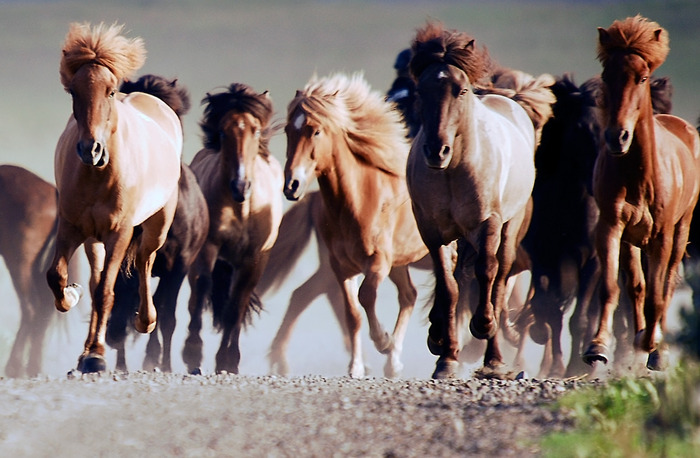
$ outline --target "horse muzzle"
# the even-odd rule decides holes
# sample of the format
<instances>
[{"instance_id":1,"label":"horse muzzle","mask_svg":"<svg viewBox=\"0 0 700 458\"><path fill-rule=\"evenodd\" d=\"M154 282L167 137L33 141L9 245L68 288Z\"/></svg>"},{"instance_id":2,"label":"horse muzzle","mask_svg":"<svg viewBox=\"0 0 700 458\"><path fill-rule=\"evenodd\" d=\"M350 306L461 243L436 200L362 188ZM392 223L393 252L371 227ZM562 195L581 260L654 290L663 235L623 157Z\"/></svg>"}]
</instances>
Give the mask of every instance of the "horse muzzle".
<instances>
[{"instance_id":1,"label":"horse muzzle","mask_svg":"<svg viewBox=\"0 0 700 458\"><path fill-rule=\"evenodd\" d=\"M604 135L605 140L609 153L614 156L622 156L628 152L632 141L632 134L630 130L623 128L607 128Z\"/></svg>"},{"instance_id":2,"label":"horse muzzle","mask_svg":"<svg viewBox=\"0 0 700 458\"><path fill-rule=\"evenodd\" d=\"M436 148L431 147L426 144L423 147L424 160L427 166L436 169L445 169L450 162L452 154L451 147L443 144Z\"/></svg>"},{"instance_id":3,"label":"horse muzzle","mask_svg":"<svg viewBox=\"0 0 700 458\"><path fill-rule=\"evenodd\" d=\"M83 163L86 165L94 166L99 168L105 166L109 161L109 153L104 143L94 140L83 140L78 142L76 147L77 153Z\"/></svg>"}]
</instances>

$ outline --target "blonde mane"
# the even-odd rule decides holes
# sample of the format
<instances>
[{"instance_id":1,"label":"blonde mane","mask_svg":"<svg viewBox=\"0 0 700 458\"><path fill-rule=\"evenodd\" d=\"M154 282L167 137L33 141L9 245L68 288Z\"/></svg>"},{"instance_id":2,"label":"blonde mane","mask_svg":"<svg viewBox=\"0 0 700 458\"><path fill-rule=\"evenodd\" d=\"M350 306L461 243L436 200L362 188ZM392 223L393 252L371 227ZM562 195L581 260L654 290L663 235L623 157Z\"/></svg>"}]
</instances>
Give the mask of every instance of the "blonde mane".
<instances>
[{"instance_id":1,"label":"blonde mane","mask_svg":"<svg viewBox=\"0 0 700 458\"><path fill-rule=\"evenodd\" d=\"M607 29L599 28L598 59L604 66L613 53L618 52L633 53L638 55L648 63L651 73L664 62L669 52L669 39L667 31L657 23L638 15L621 21L617 20Z\"/></svg>"},{"instance_id":2,"label":"blonde mane","mask_svg":"<svg viewBox=\"0 0 700 458\"><path fill-rule=\"evenodd\" d=\"M89 63L93 63L105 66L120 80L132 77L137 70L143 66L146 58L146 52L142 38L128 39L120 34L124 26L115 24L108 26L103 23L93 27L88 23L72 23L66 36L62 50L62 57L59 70L61 82L66 90L68 90L71 80L80 67Z\"/></svg>"},{"instance_id":3,"label":"blonde mane","mask_svg":"<svg viewBox=\"0 0 700 458\"><path fill-rule=\"evenodd\" d=\"M361 74L356 73L349 77L343 74L337 74L322 78L312 77L303 90L298 92L288 106L288 116L292 115L298 108L302 109L309 118L342 136L353 154L370 164L392 175L404 177L409 148L406 136L406 128L399 113L391 103L386 102L381 94L372 90Z\"/></svg>"}]
</instances>

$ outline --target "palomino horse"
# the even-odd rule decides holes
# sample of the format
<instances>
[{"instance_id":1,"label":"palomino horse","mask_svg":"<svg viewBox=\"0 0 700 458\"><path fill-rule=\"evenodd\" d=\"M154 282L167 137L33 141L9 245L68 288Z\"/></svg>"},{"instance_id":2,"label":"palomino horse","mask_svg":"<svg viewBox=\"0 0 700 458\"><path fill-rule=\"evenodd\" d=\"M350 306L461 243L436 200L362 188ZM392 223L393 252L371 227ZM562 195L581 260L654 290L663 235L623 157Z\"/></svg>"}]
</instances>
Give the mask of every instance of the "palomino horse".
<instances>
[{"instance_id":1,"label":"palomino horse","mask_svg":"<svg viewBox=\"0 0 700 458\"><path fill-rule=\"evenodd\" d=\"M624 267L631 285L636 348L648 353L647 368L660 371L665 364L662 337L665 324L665 315L676 286L679 265L685 253L691 219L700 189L700 139L694 127L682 119L667 114L653 115L649 77L665 60L669 50L667 32L656 23L639 16L615 22L607 29L599 28L598 57L602 64L604 129L604 141L595 163L593 189L600 215L596 229L596 248L601 264L601 310L597 332L583 355L583 360L591 365L597 361L607 362L613 312L619 299L618 270Z\"/></svg>"},{"instance_id":2,"label":"palomino horse","mask_svg":"<svg viewBox=\"0 0 700 458\"><path fill-rule=\"evenodd\" d=\"M457 374L459 349L455 319L459 294L454 262L448 248L453 241L461 239L456 268L462 269L473 266L480 297L469 326L473 336L488 341L484 359L484 368L495 369L504 364L496 337L505 300L506 283L516 256L517 247L523 236L535 174L534 157L536 134L533 123L525 109L509 98L498 95L476 96L474 85L490 75L491 64L487 52L476 47L472 38L465 34L444 29L440 24L431 22L418 32L412 44L411 71L418 84L422 127L412 145L407 164L407 180L420 233L431 254L436 280L434 305L431 311L428 343L430 351L439 356L433 378L453 377ZM533 87L534 112L545 113L540 120L545 122L551 112L552 94L548 89Z\"/></svg>"},{"instance_id":3,"label":"palomino horse","mask_svg":"<svg viewBox=\"0 0 700 458\"><path fill-rule=\"evenodd\" d=\"M209 217L206 202L197 182L194 174L186 164L182 163L178 189L178 201L173 221L164 244L158 251L153 266L152 275L160 278L153 299L158 315L156 332L150 333L142 368L149 371L157 367L164 371L171 371L171 343L176 324L175 314L179 292L190 267L206 239L209 225ZM138 278L121 269L115 288L115 303L108 325L106 338L109 345L117 349L117 369L126 371L125 346L127 323L138 307ZM155 75L144 75L136 81L124 82L120 89L122 93L143 92L153 95L166 102L180 118L188 111L190 106L189 95L185 87L177 84L177 80L171 80ZM162 346L158 335L162 336Z\"/></svg>"},{"instance_id":4,"label":"palomino horse","mask_svg":"<svg viewBox=\"0 0 700 458\"><path fill-rule=\"evenodd\" d=\"M270 251L276 239L283 211L281 190L283 179L281 166L269 152L269 139L276 129L270 122L273 112L273 106L267 92L259 94L246 84L234 83L224 92L207 95L203 102L206 106L201 124L204 134L204 149L200 150L191 163L191 167L197 177L207 202L210 216L210 226L207 239L190 271L190 283L192 290L189 305L191 319L183 353L183 358L190 372L199 372L202 358L201 316L205 303L210 299L214 307L214 319L223 330L221 343L216 356L216 370L238 373L240 357L239 336L250 312L260 305L254 290L267 263Z\"/></svg>"},{"instance_id":5,"label":"palomino horse","mask_svg":"<svg viewBox=\"0 0 700 458\"><path fill-rule=\"evenodd\" d=\"M56 308L65 313L77 303L81 288L67 281L67 263L79 245L91 238L87 251L92 270L90 290L93 298L93 309L84 350L79 359L78 369L84 372L105 371L104 350L106 326L114 301L114 284L130 244L135 227L141 225L142 232L133 257L139 280L140 305L134 327L140 332L151 332L156 324L156 312L150 293L150 279L155 253L163 244L175 213L182 146L182 128L178 116L160 99L144 93L123 94L118 92L120 82L140 68L145 59L145 50L141 38L128 39L120 34L123 26L100 24L92 29L89 24L71 24L64 44L60 70L61 82L73 101L73 114L58 142L55 155L55 173L58 190L58 222L55 255L47 274L48 283L54 295Z\"/></svg>"},{"instance_id":6,"label":"palomino horse","mask_svg":"<svg viewBox=\"0 0 700 458\"><path fill-rule=\"evenodd\" d=\"M390 377L398 375L402 369L400 358L404 336L417 294L409 275L408 264L425 257L426 250L420 239L411 211L405 180L405 163L407 154L406 131L398 112L377 93L372 91L360 75L349 76L339 74L324 78L312 78L302 91L298 91L288 107L286 131L287 139L284 194L289 200L299 200L316 176L323 200L320 231L329 253L331 267L343 291L346 319L352 348L349 374L353 377L364 377L360 335L361 319L357 305L358 299L367 314L371 338L379 351L389 355L383 372ZM399 289L399 312L393 333L389 335L379 322L375 310L378 285L388 274ZM355 280L360 273L365 275L358 292Z\"/></svg>"},{"instance_id":7,"label":"palomino horse","mask_svg":"<svg viewBox=\"0 0 700 458\"><path fill-rule=\"evenodd\" d=\"M21 167L10 165L0 165L0 254L4 259L19 300L21 317L19 327L5 369L5 374L10 377L29 376L37 376L41 369L45 333L53 315L50 308L44 306L52 300L48 288L38 286L37 280L43 277L47 262L48 253L53 247L57 210L56 188L35 174ZM25 360L28 347L28 361Z\"/></svg>"}]
</instances>

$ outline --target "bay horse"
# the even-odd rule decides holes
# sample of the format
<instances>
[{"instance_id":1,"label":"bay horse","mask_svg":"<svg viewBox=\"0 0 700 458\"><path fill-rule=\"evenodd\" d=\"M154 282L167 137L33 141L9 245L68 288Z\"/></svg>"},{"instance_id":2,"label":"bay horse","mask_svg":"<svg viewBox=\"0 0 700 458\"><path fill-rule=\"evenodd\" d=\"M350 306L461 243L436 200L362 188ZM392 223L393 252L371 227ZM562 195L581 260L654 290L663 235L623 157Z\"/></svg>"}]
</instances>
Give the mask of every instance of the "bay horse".
<instances>
[{"instance_id":1,"label":"bay horse","mask_svg":"<svg viewBox=\"0 0 700 458\"><path fill-rule=\"evenodd\" d=\"M475 88L491 76L493 65L486 50L477 48L473 39L468 34L446 29L439 23L431 22L419 29L412 43L411 72L417 82L422 126L411 147L407 167L407 181L420 234L431 255L436 281L433 306L430 313L428 345L431 352L439 356L433 378L455 377L459 366L456 316L459 288L455 278L461 270L473 268L479 291L479 299L469 326L474 337L487 340L483 368L497 370L503 363L497 337L505 299L506 283L516 256L517 248L527 228L528 210L535 176L534 157L537 136L534 120L522 106L510 98L494 94L476 95ZM549 89L534 85L530 90L531 112L543 115L537 120L540 126L550 116L553 97ZM461 239L456 266L451 258L449 245Z\"/></svg>"},{"instance_id":2,"label":"bay horse","mask_svg":"<svg viewBox=\"0 0 700 458\"><path fill-rule=\"evenodd\" d=\"M134 325L138 332L152 332L156 324L156 312L151 296L150 278L156 251L163 245L175 212L183 138L180 120L168 105L156 97L142 93L123 94L117 91L121 81L131 76L146 61L143 39L126 37L120 34L124 26L99 24L93 27L87 23L72 23L64 43L60 68L60 78L64 88L72 97L73 113L58 141L55 154L55 175L58 192L58 219L55 254L46 275L58 311L67 312L78 302L82 288L78 285L68 284L67 263L79 245L85 242L91 269L90 290L93 300L89 331L77 368L83 372L98 372L106 370L104 355L106 326L114 301L114 284L128 250L139 277L139 310ZM142 230L138 245L129 249L136 225Z\"/></svg>"},{"instance_id":3,"label":"bay horse","mask_svg":"<svg viewBox=\"0 0 700 458\"><path fill-rule=\"evenodd\" d=\"M389 355L383 371L387 377L396 377L402 369L401 356L403 340L417 294L410 277L407 265L424 257L427 251L420 239L411 210L405 179L405 167L408 148L405 128L399 113L379 93L372 91L361 75L335 74L324 78L312 77L289 103L285 131L287 138L284 195L292 202L301 198L316 176L323 202L320 230L322 238L328 250L330 265L342 290L345 306L345 317L352 350L348 372L351 377L363 377L365 373L360 340L361 317L357 304L359 300L368 317L370 336L379 352ZM388 275L399 289L399 311L393 333L386 332L376 316L376 298L378 285ZM358 289L356 282L360 273L365 275Z\"/></svg>"},{"instance_id":4,"label":"bay horse","mask_svg":"<svg viewBox=\"0 0 700 458\"><path fill-rule=\"evenodd\" d=\"M48 327L54 315L46 305L51 302L52 297L48 288L37 286L42 280L55 235L57 208L56 187L27 169L13 165L0 165L0 255L4 259L19 301L20 311L20 324L5 369L5 375L9 377L35 376L40 373L42 366L44 338Z\"/></svg>"},{"instance_id":5,"label":"bay horse","mask_svg":"<svg viewBox=\"0 0 700 458\"><path fill-rule=\"evenodd\" d=\"M209 226L209 216L205 198L199 187L195 175L186 163L180 162L181 171L178 186L178 199L173 221L164 244L157 252L151 275L160 279L153 296L158 317L156 332L150 333L142 368L148 372L156 368L168 372L172 371L171 354L172 336L175 330L177 301L181 286L194 260L206 239ZM138 277L128 274L128 266L123 266L115 286L115 302L108 325L106 339L108 344L117 350L116 369L126 371L125 343L128 328L127 323L138 308ZM135 81L124 81L119 89L123 93L143 92L156 96L168 104L181 120L190 108L189 92L177 80L149 74L141 77Z\"/></svg>"},{"instance_id":6,"label":"bay horse","mask_svg":"<svg viewBox=\"0 0 700 458\"><path fill-rule=\"evenodd\" d=\"M700 189L700 139L694 127L683 119L667 114L653 115L649 77L665 60L669 51L668 34L659 24L638 15L614 22L608 29L598 28L598 58L602 64L604 139L595 163L593 189L600 215L596 228L596 248L601 264L601 310L596 333L583 355L584 363L608 362L608 347L611 335L610 323L620 295L617 279L620 268L624 269L632 286L633 320L636 333L634 347L648 354L646 366L651 370L662 370L666 362L663 338L666 312L677 284L678 268L685 254L691 220Z\"/></svg>"},{"instance_id":7,"label":"bay horse","mask_svg":"<svg viewBox=\"0 0 700 458\"><path fill-rule=\"evenodd\" d=\"M253 311L259 310L261 304L254 290L268 261L270 251L277 237L282 213L282 168L269 151L269 140L279 127L271 122L274 113L272 102L267 92L258 93L246 84L233 83L224 91L207 95L202 102L206 105L200 125L204 134L204 148L197 153L190 165L197 178L207 203L210 217L209 231L205 242L190 270L189 279L192 290L188 306L191 318L183 352L183 359L190 372L199 373L202 358L201 317L205 304L211 302L214 307L215 324L222 329L222 340L216 355L216 370L238 373L240 358L239 339L241 331Z\"/></svg>"}]
</instances>

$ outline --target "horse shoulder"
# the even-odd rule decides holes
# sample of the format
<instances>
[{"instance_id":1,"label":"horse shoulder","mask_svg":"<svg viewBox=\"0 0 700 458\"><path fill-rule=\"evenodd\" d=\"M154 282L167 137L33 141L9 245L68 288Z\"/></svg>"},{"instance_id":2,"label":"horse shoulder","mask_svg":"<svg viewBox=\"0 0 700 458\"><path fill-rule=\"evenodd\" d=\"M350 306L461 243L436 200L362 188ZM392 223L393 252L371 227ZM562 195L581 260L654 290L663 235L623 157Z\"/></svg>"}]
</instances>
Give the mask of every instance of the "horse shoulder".
<instances>
[{"instance_id":1,"label":"horse shoulder","mask_svg":"<svg viewBox=\"0 0 700 458\"><path fill-rule=\"evenodd\" d=\"M170 107L159 98L146 93L138 92L133 92L122 98L121 100L124 105L132 107L138 112L152 120L163 129L169 137L176 139L175 146L179 154L182 148L182 125L180 119Z\"/></svg>"},{"instance_id":2,"label":"horse shoulder","mask_svg":"<svg viewBox=\"0 0 700 458\"><path fill-rule=\"evenodd\" d=\"M515 101L507 97L496 94L488 94L479 98L483 105L512 123L523 136L528 145L532 144L532 152L534 157L534 146L535 140L534 131L534 127L526 111Z\"/></svg>"},{"instance_id":3,"label":"horse shoulder","mask_svg":"<svg viewBox=\"0 0 700 458\"><path fill-rule=\"evenodd\" d=\"M700 137L697 130L690 123L683 119L673 115L667 114L659 114L654 117L657 124L670 133L678 137L687 148L695 161L700 160ZM657 133L659 130L657 126Z\"/></svg>"}]
</instances>

